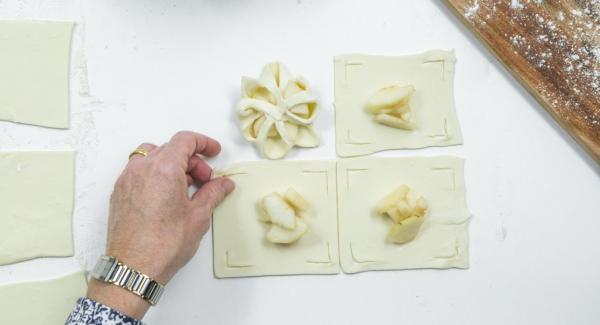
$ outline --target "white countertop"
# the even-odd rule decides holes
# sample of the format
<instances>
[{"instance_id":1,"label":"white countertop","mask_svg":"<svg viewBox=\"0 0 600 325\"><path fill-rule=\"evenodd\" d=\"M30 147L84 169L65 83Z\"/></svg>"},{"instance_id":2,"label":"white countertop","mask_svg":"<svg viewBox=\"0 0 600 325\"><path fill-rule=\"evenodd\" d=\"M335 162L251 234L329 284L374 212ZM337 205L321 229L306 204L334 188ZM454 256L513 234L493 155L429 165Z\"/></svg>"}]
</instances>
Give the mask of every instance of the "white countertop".
<instances>
[{"instance_id":1,"label":"white countertop","mask_svg":"<svg viewBox=\"0 0 600 325\"><path fill-rule=\"evenodd\" d=\"M66 131L0 122L0 150L72 149L78 150L77 193L74 220L75 257L41 259L0 267L0 283L46 279L93 266L105 243L109 194L129 152L144 140L162 144L177 130L188 129L206 133L220 140L225 150L212 164L221 168L238 161L259 159L254 149L239 135L233 106L239 95L241 75L257 76L265 63L278 58L310 81L323 107L315 126L322 136L322 147L310 150L295 150L289 159L335 159L333 97L333 55L351 52L396 55L415 53L430 49L455 49L458 59L455 84L457 110L464 138L463 146L387 152L379 156L454 155L465 157L468 206L473 215L470 227L471 268L467 270L421 270L330 276L295 276L216 280L212 273L211 235L207 234L196 257L170 282L162 303L145 317L149 324L583 324L600 324L600 167L589 158L450 12L439 1L377 0L372 1L264 0L146 0L80 1L0 0L0 19L76 20L72 56L72 128Z\"/></svg>"}]
</instances>

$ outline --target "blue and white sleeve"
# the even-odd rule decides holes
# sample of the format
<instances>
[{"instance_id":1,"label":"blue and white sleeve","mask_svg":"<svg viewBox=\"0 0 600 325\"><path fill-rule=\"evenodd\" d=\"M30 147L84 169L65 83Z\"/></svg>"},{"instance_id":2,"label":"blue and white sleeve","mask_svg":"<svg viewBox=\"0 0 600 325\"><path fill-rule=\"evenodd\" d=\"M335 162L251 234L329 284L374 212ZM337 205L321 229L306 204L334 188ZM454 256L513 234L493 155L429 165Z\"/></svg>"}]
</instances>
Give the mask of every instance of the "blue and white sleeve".
<instances>
[{"instance_id":1,"label":"blue and white sleeve","mask_svg":"<svg viewBox=\"0 0 600 325\"><path fill-rule=\"evenodd\" d=\"M64 325L146 325L141 321L133 318L102 304L87 298L81 298L77 300L76 305Z\"/></svg>"}]
</instances>

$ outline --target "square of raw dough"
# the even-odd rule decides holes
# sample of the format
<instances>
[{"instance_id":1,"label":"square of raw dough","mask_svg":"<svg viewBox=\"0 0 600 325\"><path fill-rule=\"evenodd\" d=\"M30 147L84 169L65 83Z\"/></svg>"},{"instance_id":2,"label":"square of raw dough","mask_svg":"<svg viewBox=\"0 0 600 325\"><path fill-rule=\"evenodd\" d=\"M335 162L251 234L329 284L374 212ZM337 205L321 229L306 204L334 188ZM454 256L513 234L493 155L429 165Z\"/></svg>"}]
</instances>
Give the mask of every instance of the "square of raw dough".
<instances>
[{"instance_id":1,"label":"square of raw dough","mask_svg":"<svg viewBox=\"0 0 600 325\"><path fill-rule=\"evenodd\" d=\"M72 274L59 278L42 281L12 284L0 286L0 324L24 324L47 325L63 324L75 305L77 299L86 295L87 282L84 272L77 272Z\"/></svg>"},{"instance_id":2,"label":"square of raw dough","mask_svg":"<svg viewBox=\"0 0 600 325\"><path fill-rule=\"evenodd\" d=\"M309 274L338 274L339 270L336 193L336 161L265 161L242 163L216 174L229 176L236 184L236 190L214 211L213 224L213 255L215 276L219 278L272 275ZM309 230L296 242L289 245L273 244L266 239L266 235L271 225L259 220L258 201L268 194L275 192L283 194L290 186L308 201L310 208L303 215Z\"/></svg>"},{"instance_id":3,"label":"square of raw dough","mask_svg":"<svg viewBox=\"0 0 600 325\"><path fill-rule=\"evenodd\" d=\"M74 200L74 152L0 152L0 265L10 264L39 257L64 257L73 255L72 222L72 215Z\"/></svg>"},{"instance_id":4,"label":"square of raw dough","mask_svg":"<svg viewBox=\"0 0 600 325\"><path fill-rule=\"evenodd\" d=\"M365 155L384 150L419 148L431 146L449 146L463 143L454 105L453 85L455 58L453 51L434 50L417 55L394 57L351 54L338 56L334 59L335 71L336 149L339 156L346 157ZM391 85L414 85L415 91L410 101L412 121L415 126L414 130L406 130L389 127L373 121L373 115L365 110L368 99L378 90Z\"/></svg>"},{"instance_id":5,"label":"square of raw dough","mask_svg":"<svg viewBox=\"0 0 600 325\"><path fill-rule=\"evenodd\" d=\"M353 273L371 270L392 270L426 268L468 268L468 222L470 214L466 207L463 174L463 160L455 157L417 157L413 158L357 158L341 160L338 164L338 185L340 261L344 273ZM386 236L393 223L389 217L378 214L374 209L377 203L402 184L406 184L417 194L423 197L428 203L428 212L416 238L406 244L395 244L387 241Z\"/></svg>"},{"instance_id":6,"label":"square of raw dough","mask_svg":"<svg viewBox=\"0 0 600 325\"><path fill-rule=\"evenodd\" d=\"M0 21L0 120L58 128L69 128L69 72L71 39L73 22L25 21Z\"/></svg>"}]
</instances>

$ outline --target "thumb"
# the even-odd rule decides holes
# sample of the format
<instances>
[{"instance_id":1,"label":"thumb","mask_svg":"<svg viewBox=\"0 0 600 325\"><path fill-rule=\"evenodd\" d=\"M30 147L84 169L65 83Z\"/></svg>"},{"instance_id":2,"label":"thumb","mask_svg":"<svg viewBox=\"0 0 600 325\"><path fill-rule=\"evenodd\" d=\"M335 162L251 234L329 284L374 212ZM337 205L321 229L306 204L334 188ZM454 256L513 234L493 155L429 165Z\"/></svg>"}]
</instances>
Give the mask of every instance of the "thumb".
<instances>
[{"instance_id":1,"label":"thumb","mask_svg":"<svg viewBox=\"0 0 600 325\"><path fill-rule=\"evenodd\" d=\"M208 208L211 213L225 198L229 194L234 190L235 186L234 182L230 179L226 177L220 177L211 180L204 184L196 191L192 197L193 202L198 206L204 208Z\"/></svg>"}]
</instances>

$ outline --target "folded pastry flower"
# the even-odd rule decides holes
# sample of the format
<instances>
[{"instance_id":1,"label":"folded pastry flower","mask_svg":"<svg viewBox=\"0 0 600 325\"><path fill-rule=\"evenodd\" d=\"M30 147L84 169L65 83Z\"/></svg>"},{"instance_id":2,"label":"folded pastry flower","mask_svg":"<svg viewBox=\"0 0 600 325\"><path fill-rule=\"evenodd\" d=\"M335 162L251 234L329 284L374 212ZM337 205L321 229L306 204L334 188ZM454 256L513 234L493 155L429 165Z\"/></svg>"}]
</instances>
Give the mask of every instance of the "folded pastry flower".
<instances>
[{"instance_id":1,"label":"folded pastry flower","mask_svg":"<svg viewBox=\"0 0 600 325\"><path fill-rule=\"evenodd\" d=\"M267 64L258 80L246 77L242 77L242 97L238 104L238 112L240 117L242 130L246 139L256 143L261 154L270 159L282 159L293 146L305 147L315 147L319 145L319 138L315 132L312 125L318 106L316 99L311 93L307 82L301 77L293 77L284 65L278 62Z\"/></svg>"}]
</instances>

